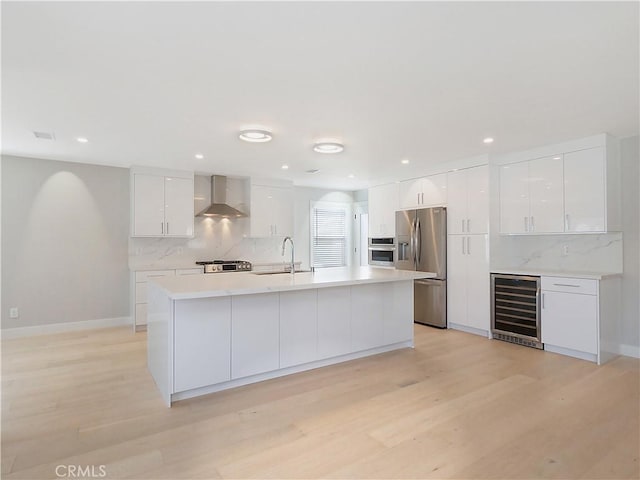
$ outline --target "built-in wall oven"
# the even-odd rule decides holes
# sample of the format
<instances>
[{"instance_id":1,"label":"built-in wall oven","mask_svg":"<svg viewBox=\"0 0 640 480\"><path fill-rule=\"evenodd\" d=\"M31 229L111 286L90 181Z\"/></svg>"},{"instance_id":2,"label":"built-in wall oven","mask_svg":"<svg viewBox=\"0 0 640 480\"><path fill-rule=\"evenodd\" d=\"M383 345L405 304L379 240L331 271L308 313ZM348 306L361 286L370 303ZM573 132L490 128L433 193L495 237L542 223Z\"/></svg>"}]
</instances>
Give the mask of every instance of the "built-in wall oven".
<instances>
[{"instance_id":1,"label":"built-in wall oven","mask_svg":"<svg viewBox=\"0 0 640 480\"><path fill-rule=\"evenodd\" d=\"M368 251L369 249L368 264L376 266L382 266L393 267L396 259L396 252L395 239L391 237L386 237L384 238L369 238L369 244Z\"/></svg>"}]
</instances>

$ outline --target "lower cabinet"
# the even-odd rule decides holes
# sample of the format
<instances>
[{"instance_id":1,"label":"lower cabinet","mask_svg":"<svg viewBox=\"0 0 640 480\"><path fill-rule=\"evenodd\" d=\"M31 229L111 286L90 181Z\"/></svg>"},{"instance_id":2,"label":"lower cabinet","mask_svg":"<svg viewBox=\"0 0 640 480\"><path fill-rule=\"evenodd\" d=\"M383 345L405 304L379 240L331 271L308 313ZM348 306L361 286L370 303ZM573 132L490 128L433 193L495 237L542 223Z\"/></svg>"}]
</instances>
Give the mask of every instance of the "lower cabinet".
<instances>
[{"instance_id":1,"label":"lower cabinet","mask_svg":"<svg viewBox=\"0 0 640 480\"><path fill-rule=\"evenodd\" d=\"M403 342L413 339L413 323L405 321L406 318L413 318L414 310L414 289L412 288L413 280L407 283L403 282L395 282L391 284L387 284L384 293L383 334L383 338L384 344L390 344Z\"/></svg>"},{"instance_id":2,"label":"lower cabinet","mask_svg":"<svg viewBox=\"0 0 640 480\"><path fill-rule=\"evenodd\" d=\"M383 319L385 299L385 290L390 286L387 284L369 284L351 288L351 304L352 308L351 329L351 350L355 352L377 347L384 344L384 334Z\"/></svg>"},{"instance_id":3,"label":"lower cabinet","mask_svg":"<svg viewBox=\"0 0 640 480\"><path fill-rule=\"evenodd\" d=\"M279 293L268 293L266 294L231 296L233 317L231 332L231 378L235 379L279 369Z\"/></svg>"},{"instance_id":4,"label":"lower cabinet","mask_svg":"<svg viewBox=\"0 0 640 480\"><path fill-rule=\"evenodd\" d=\"M179 392L231 380L231 346L229 340L231 333L231 297L226 297L207 299L197 299L186 301L175 301L175 315L182 320L175 323L174 332L174 391Z\"/></svg>"},{"instance_id":5,"label":"lower cabinet","mask_svg":"<svg viewBox=\"0 0 640 480\"><path fill-rule=\"evenodd\" d=\"M318 359L323 359L351 353L351 288L343 287L335 287L333 288L325 288L317 290L317 308L318 336L317 349Z\"/></svg>"},{"instance_id":6,"label":"lower cabinet","mask_svg":"<svg viewBox=\"0 0 640 480\"><path fill-rule=\"evenodd\" d=\"M318 327L317 308L317 289L303 291L285 292L280 293L280 369L317 360Z\"/></svg>"},{"instance_id":7,"label":"lower cabinet","mask_svg":"<svg viewBox=\"0 0 640 480\"><path fill-rule=\"evenodd\" d=\"M490 280L487 241L487 235L449 235L447 253L448 258L447 287L447 313L448 323L451 328L467 329L473 333L487 335L490 330Z\"/></svg>"}]
</instances>

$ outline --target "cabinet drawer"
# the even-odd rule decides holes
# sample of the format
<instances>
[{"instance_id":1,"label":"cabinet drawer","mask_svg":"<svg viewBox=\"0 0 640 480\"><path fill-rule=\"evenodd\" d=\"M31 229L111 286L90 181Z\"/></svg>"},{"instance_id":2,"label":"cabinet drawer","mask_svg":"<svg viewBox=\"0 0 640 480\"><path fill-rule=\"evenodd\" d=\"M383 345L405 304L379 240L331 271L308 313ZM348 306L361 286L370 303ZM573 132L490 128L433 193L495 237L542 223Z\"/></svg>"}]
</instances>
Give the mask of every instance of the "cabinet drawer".
<instances>
[{"instance_id":1,"label":"cabinet drawer","mask_svg":"<svg viewBox=\"0 0 640 480\"><path fill-rule=\"evenodd\" d=\"M198 267L200 268L177 269L175 272L176 275L184 275L203 274L204 272L204 268L202 267Z\"/></svg>"},{"instance_id":2,"label":"cabinet drawer","mask_svg":"<svg viewBox=\"0 0 640 480\"><path fill-rule=\"evenodd\" d=\"M541 290L582 294L593 295L597 295L598 291L598 281L591 279L584 279L568 277L541 277Z\"/></svg>"},{"instance_id":3,"label":"cabinet drawer","mask_svg":"<svg viewBox=\"0 0 640 480\"><path fill-rule=\"evenodd\" d=\"M139 271L135 273L135 282L146 282L148 278L153 277L172 276L176 272L173 270L156 270L152 271Z\"/></svg>"},{"instance_id":4,"label":"cabinet drawer","mask_svg":"<svg viewBox=\"0 0 640 480\"><path fill-rule=\"evenodd\" d=\"M135 284L135 303L138 304L143 303L147 303L147 282L140 282Z\"/></svg>"}]
</instances>

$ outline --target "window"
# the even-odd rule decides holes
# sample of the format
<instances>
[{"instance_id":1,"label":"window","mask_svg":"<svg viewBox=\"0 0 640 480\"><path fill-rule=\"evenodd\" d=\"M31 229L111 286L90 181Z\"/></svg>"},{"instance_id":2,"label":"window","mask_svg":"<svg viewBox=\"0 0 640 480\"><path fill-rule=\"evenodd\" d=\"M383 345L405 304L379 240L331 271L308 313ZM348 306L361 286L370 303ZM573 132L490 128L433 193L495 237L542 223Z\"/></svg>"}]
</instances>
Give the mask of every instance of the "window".
<instances>
[{"instance_id":1,"label":"window","mask_svg":"<svg viewBox=\"0 0 640 480\"><path fill-rule=\"evenodd\" d=\"M350 208L349 204L321 202L311 202L311 265L317 268L346 266L348 262L348 256L349 228Z\"/></svg>"}]
</instances>

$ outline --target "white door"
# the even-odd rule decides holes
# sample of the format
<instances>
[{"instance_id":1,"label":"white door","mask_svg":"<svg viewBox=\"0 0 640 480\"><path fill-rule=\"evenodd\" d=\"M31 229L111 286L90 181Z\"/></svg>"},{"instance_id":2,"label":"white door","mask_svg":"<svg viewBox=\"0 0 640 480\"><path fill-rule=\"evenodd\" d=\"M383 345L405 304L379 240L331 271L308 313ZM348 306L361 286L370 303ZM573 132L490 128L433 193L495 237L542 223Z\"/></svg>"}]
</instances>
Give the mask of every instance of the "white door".
<instances>
[{"instance_id":1,"label":"white door","mask_svg":"<svg viewBox=\"0 0 640 480\"><path fill-rule=\"evenodd\" d=\"M529 219L530 213L529 204L528 171L528 162L523 162L500 166L500 233L527 233L529 230Z\"/></svg>"},{"instance_id":2,"label":"white door","mask_svg":"<svg viewBox=\"0 0 640 480\"><path fill-rule=\"evenodd\" d=\"M411 208L415 208L422 205L423 184L421 179L414 179L416 180L411 180L400 182L399 193L399 205L401 209Z\"/></svg>"},{"instance_id":3,"label":"white door","mask_svg":"<svg viewBox=\"0 0 640 480\"><path fill-rule=\"evenodd\" d=\"M467 301L467 325L474 328L486 331L490 331L490 285L489 262L489 254L487 246L487 235L471 235L467 237L466 255L467 271L467 287L466 291Z\"/></svg>"},{"instance_id":4,"label":"white door","mask_svg":"<svg viewBox=\"0 0 640 480\"><path fill-rule=\"evenodd\" d=\"M488 233L489 221L489 167L486 165L471 168L466 171L467 179L467 190L468 196L467 203L468 207L467 214L467 229L466 233L479 234ZM451 205L451 184L447 188L449 199L448 198L449 205Z\"/></svg>"},{"instance_id":5,"label":"white door","mask_svg":"<svg viewBox=\"0 0 640 480\"><path fill-rule=\"evenodd\" d=\"M467 325L467 271L466 240L467 236L459 235L448 235L447 254L447 322L462 325Z\"/></svg>"},{"instance_id":6,"label":"white door","mask_svg":"<svg viewBox=\"0 0 640 480\"><path fill-rule=\"evenodd\" d=\"M597 355L597 296L593 295L570 294L557 292L543 291L542 310L541 315L542 325L541 330L543 343Z\"/></svg>"},{"instance_id":7,"label":"white door","mask_svg":"<svg viewBox=\"0 0 640 480\"><path fill-rule=\"evenodd\" d=\"M192 179L172 177L165 177L164 183L165 201L165 236L172 236L183 237L193 236L194 220L194 185Z\"/></svg>"},{"instance_id":8,"label":"white door","mask_svg":"<svg viewBox=\"0 0 640 480\"><path fill-rule=\"evenodd\" d=\"M563 215L564 211L563 188L563 166L562 157L558 155L533 160L529 162L530 220L531 231L537 233L559 233L564 231L564 220Z\"/></svg>"},{"instance_id":9,"label":"white door","mask_svg":"<svg viewBox=\"0 0 640 480\"><path fill-rule=\"evenodd\" d=\"M133 231L133 236L160 236L164 235L165 224L164 193L164 177L154 175L134 174L134 208Z\"/></svg>"},{"instance_id":10,"label":"white door","mask_svg":"<svg viewBox=\"0 0 640 480\"><path fill-rule=\"evenodd\" d=\"M468 196L467 185L467 170L461 170L454 172L448 172L448 196L447 217L448 221L447 232L450 234L459 234L466 233L467 215L468 209L467 200Z\"/></svg>"},{"instance_id":11,"label":"white door","mask_svg":"<svg viewBox=\"0 0 640 480\"><path fill-rule=\"evenodd\" d=\"M605 172L604 151L602 147L564 154L564 192L566 232L585 232L590 231L597 232L605 230Z\"/></svg>"}]
</instances>

